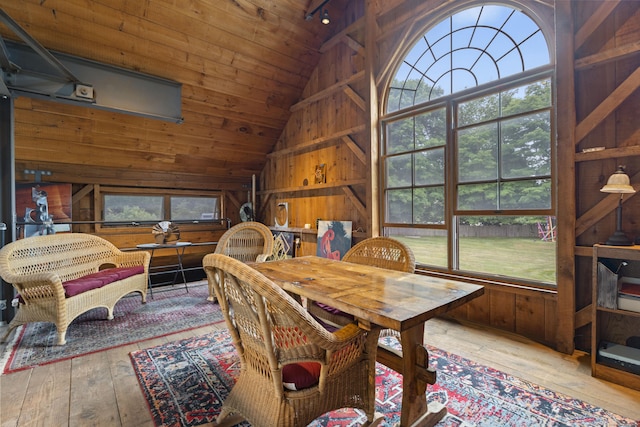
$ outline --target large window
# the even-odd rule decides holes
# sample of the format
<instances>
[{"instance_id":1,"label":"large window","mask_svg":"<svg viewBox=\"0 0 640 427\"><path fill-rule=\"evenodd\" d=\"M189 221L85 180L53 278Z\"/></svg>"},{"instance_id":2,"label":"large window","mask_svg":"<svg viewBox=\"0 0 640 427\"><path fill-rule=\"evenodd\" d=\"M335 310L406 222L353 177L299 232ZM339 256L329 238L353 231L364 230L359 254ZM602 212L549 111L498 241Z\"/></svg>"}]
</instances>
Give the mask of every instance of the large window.
<instances>
[{"instance_id":1,"label":"large window","mask_svg":"<svg viewBox=\"0 0 640 427\"><path fill-rule=\"evenodd\" d=\"M388 90L382 121L383 131L381 158L383 185L383 225L385 234L403 240L414 250L418 264L449 272L505 281L555 285L555 237L554 204L552 71L548 46L540 29L524 12L493 4L474 7L451 15L427 31L412 47L398 68Z\"/></svg>"}]
</instances>

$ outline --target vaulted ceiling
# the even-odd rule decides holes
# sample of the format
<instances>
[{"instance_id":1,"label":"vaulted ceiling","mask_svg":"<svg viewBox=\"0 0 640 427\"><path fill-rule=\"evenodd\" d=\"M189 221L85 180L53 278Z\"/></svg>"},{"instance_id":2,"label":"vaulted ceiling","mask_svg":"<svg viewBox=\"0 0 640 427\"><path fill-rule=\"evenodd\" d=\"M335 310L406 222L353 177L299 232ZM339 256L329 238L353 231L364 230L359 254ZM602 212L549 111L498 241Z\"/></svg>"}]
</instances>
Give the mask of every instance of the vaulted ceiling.
<instances>
[{"instance_id":1,"label":"vaulted ceiling","mask_svg":"<svg viewBox=\"0 0 640 427\"><path fill-rule=\"evenodd\" d=\"M134 186L167 186L167 176L180 181L185 188L193 187L203 178L220 186L247 182L253 174L259 173L290 116L290 107L298 101L319 59L319 48L336 26L321 24L318 12L310 21L304 16L324 2L318 0L0 0L0 7L30 35L47 49L179 82L182 86L182 125L103 111L86 112L86 108L57 104L48 101L16 99L16 162L58 172L58 181L74 182L78 180L116 183L114 169L119 169L117 179L130 178ZM344 0L334 0L321 7L336 17L344 7ZM6 40L20 40L7 28L0 24L0 32ZM74 178L68 174L69 166L84 178ZM56 151L66 153L65 157L55 156Z\"/></svg>"}]
</instances>

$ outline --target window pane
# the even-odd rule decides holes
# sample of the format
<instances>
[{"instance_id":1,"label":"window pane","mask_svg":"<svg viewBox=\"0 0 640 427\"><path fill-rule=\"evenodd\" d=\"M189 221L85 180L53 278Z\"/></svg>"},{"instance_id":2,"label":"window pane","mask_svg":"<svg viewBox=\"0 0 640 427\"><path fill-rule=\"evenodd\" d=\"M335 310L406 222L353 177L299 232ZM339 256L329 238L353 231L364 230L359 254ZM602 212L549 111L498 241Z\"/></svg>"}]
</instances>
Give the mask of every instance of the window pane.
<instances>
[{"instance_id":1,"label":"window pane","mask_svg":"<svg viewBox=\"0 0 640 427\"><path fill-rule=\"evenodd\" d=\"M446 125L446 110L442 108L415 116L415 148L417 149L444 146L446 143L447 130Z\"/></svg>"},{"instance_id":2,"label":"window pane","mask_svg":"<svg viewBox=\"0 0 640 427\"><path fill-rule=\"evenodd\" d=\"M556 284L556 244L555 239L546 238L538 231L546 229L548 222L553 228L553 222L550 217L507 216L491 217L464 216L459 218L458 224L459 246L459 262L458 269L467 272L472 272L544 282L550 284Z\"/></svg>"},{"instance_id":3,"label":"window pane","mask_svg":"<svg viewBox=\"0 0 640 427\"><path fill-rule=\"evenodd\" d=\"M444 148L441 149L429 150L415 153L414 158L415 166L414 185L423 185L444 184Z\"/></svg>"},{"instance_id":4,"label":"window pane","mask_svg":"<svg viewBox=\"0 0 640 427\"><path fill-rule=\"evenodd\" d=\"M416 90L409 97L395 93L389 93L386 112L395 111L399 108L405 108L522 72L549 63L550 57L547 43L540 29L534 21L522 12L503 5L482 5L459 11L446 18L427 31L418 39L396 71L391 88L411 88Z\"/></svg>"},{"instance_id":5,"label":"window pane","mask_svg":"<svg viewBox=\"0 0 640 427\"><path fill-rule=\"evenodd\" d=\"M387 124L386 154L392 154L414 150L415 145L414 144L414 119L412 118L405 119L393 122Z\"/></svg>"},{"instance_id":6,"label":"window pane","mask_svg":"<svg viewBox=\"0 0 640 427\"><path fill-rule=\"evenodd\" d=\"M483 184L471 184L458 186L458 204L457 208L460 210L498 210L497 183L485 183Z\"/></svg>"},{"instance_id":7,"label":"window pane","mask_svg":"<svg viewBox=\"0 0 640 427\"><path fill-rule=\"evenodd\" d=\"M504 121L502 125L502 143L501 150L502 174L503 178L538 177L551 175L551 146L550 111L541 112Z\"/></svg>"},{"instance_id":8,"label":"window pane","mask_svg":"<svg viewBox=\"0 0 640 427\"><path fill-rule=\"evenodd\" d=\"M531 180L508 182L501 183L500 188L500 196L499 209L549 209L551 206L551 181L547 179L545 180Z\"/></svg>"},{"instance_id":9,"label":"window pane","mask_svg":"<svg viewBox=\"0 0 640 427\"><path fill-rule=\"evenodd\" d=\"M417 264L421 264L431 266L443 268L447 268L447 230L432 229L387 228L387 235L404 243L412 249Z\"/></svg>"},{"instance_id":10,"label":"window pane","mask_svg":"<svg viewBox=\"0 0 640 427\"><path fill-rule=\"evenodd\" d=\"M210 220L219 219L220 215L219 200L217 197L179 197L171 197L171 220Z\"/></svg>"},{"instance_id":11,"label":"window pane","mask_svg":"<svg viewBox=\"0 0 640 427\"><path fill-rule=\"evenodd\" d=\"M104 195L104 221L160 221L164 219L163 212L163 196L123 195Z\"/></svg>"},{"instance_id":12,"label":"window pane","mask_svg":"<svg viewBox=\"0 0 640 427\"><path fill-rule=\"evenodd\" d=\"M495 180L498 176L498 163L497 159L498 147L498 131L496 123L492 123L462 130L458 132L458 164L457 166L459 182L473 182L489 180Z\"/></svg>"},{"instance_id":13,"label":"window pane","mask_svg":"<svg viewBox=\"0 0 640 427\"><path fill-rule=\"evenodd\" d=\"M404 224L410 224L412 221L412 189L405 189L403 190L389 190L386 192L387 198L386 196L387 215L386 222Z\"/></svg>"},{"instance_id":14,"label":"window pane","mask_svg":"<svg viewBox=\"0 0 640 427\"><path fill-rule=\"evenodd\" d=\"M410 186L412 183L412 160L413 156L409 153L404 155L395 156L387 158L385 162L386 176L386 184L387 188L392 188Z\"/></svg>"},{"instance_id":15,"label":"window pane","mask_svg":"<svg viewBox=\"0 0 640 427\"><path fill-rule=\"evenodd\" d=\"M458 107L458 125L460 127L495 119L499 117L500 97L498 94L491 94L491 95L461 103Z\"/></svg>"},{"instance_id":16,"label":"window pane","mask_svg":"<svg viewBox=\"0 0 640 427\"><path fill-rule=\"evenodd\" d=\"M413 224L445 224L444 197L444 186L439 186L437 187L432 187L418 188L414 189L413 198Z\"/></svg>"},{"instance_id":17,"label":"window pane","mask_svg":"<svg viewBox=\"0 0 640 427\"><path fill-rule=\"evenodd\" d=\"M536 82L516 88L505 91L500 94L502 112L500 116L505 117L516 114L539 109L546 108L551 106L551 83L549 79Z\"/></svg>"}]
</instances>

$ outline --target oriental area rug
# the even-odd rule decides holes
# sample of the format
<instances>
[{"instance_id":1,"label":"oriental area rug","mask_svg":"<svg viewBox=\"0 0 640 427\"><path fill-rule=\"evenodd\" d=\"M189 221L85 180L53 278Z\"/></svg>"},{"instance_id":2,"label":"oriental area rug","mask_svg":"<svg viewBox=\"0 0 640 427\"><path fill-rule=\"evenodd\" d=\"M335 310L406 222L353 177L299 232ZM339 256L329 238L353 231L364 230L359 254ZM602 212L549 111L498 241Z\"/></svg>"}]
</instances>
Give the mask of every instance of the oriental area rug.
<instances>
[{"instance_id":1,"label":"oriental area rug","mask_svg":"<svg viewBox=\"0 0 640 427\"><path fill-rule=\"evenodd\" d=\"M81 315L69 325L66 336L67 343L63 346L56 345L57 335L55 327L52 323L38 322L20 326L13 332L4 352L0 358L0 373L5 374L88 354L153 338L159 337L224 321L218 304L207 301L208 287L206 281L189 283L188 292L183 286L177 287L155 288L152 295L148 291L146 304L142 304L140 294L134 293L123 298L115 305L113 320L106 320L106 308L96 308Z\"/></svg>"},{"instance_id":2,"label":"oriental area rug","mask_svg":"<svg viewBox=\"0 0 640 427\"><path fill-rule=\"evenodd\" d=\"M602 426L637 426L637 422L583 402L433 347L429 347L431 366L437 370L437 383L428 387L428 402L440 402L447 407L448 413L436 426L442 427L571 426L589 427ZM177 341L131 353L132 363L156 426L169 427L188 427L214 422L222 403L233 385L239 369L239 360L227 331L221 330L200 336ZM402 376L377 363L376 412L384 415L383 426L394 426L399 422L402 392ZM309 426L318 427L359 426L367 420L363 412L351 409L341 409L318 418Z\"/></svg>"}]
</instances>

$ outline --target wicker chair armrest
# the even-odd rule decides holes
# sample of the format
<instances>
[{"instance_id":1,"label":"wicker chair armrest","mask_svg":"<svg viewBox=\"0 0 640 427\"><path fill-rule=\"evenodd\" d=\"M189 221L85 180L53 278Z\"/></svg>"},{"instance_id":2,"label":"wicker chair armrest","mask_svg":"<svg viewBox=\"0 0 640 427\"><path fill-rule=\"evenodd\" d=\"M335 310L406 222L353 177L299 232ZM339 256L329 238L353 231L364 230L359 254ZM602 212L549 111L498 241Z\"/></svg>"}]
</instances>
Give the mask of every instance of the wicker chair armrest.
<instances>
[{"instance_id":1,"label":"wicker chair armrest","mask_svg":"<svg viewBox=\"0 0 640 427\"><path fill-rule=\"evenodd\" d=\"M336 351L361 339L363 335L372 332L378 334L380 328L376 326L372 327L372 331L369 331L361 328L355 323L350 323L333 332L327 330L312 317L305 312L304 314L309 316L307 320L309 324L302 323L299 325L314 345L326 351Z\"/></svg>"},{"instance_id":2,"label":"wicker chair armrest","mask_svg":"<svg viewBox=\"0 0 640 427\"><path fill-rule=\"evenodd\" d=\"M2 278L5 282L12 284L16 284L20 286L31 287L47 285L54 286L62 286L62 282L58 274L51 272L43 272L24 275L18 275L3 271Z\"/></svg>"},{"instance_id":3,"label":"wicker chair armrest","mask_svg":"<svg viewBox=\"0 0 640 427\"><path fill-rule=\"evenodd\" d=\"M337 343L347 343L352 341L358 338L367 332L354 323L350 323L332 333Z\"/></svg>"},{"instance_id":4,"label":"wicker chair armrest","mask_svg":"<svg viewBox=\"0 0 640 427\"><path fill-rule=\"evenodd\" d=\"M128 267L142 265L145 267L145 271L147 271L150 263L150 253L146 251L138 251L124 252L120 252L115 254L111 261L118 267Z\"/></svg>"},{"instance_id":5,"label":"wicker chair armrest","mask_svg":"<svg viewBox=\"0 0 640 427\"><path fill-rule=\"evenodd\" d=\"M256 261L256 262L260 263L262 262L266 262L271 255L272 254L261 254L257 256Z\"/></svg>"},{"instance_id":6,"label":"wicker chair armrest","mask_svg":"<svg viewBox=\"0 0 640 427\"><path fill-rule=\"evenodd\" d=\"M60 278L56 273L48 272L44 272L25 275L15 275L7 273L2 276L7 283L11 283L25 301L29 301L33 297L40 299L45 298L55 298L56 300L63 301L65 297L65 292Z\"/></svg>"}]
</instances>

